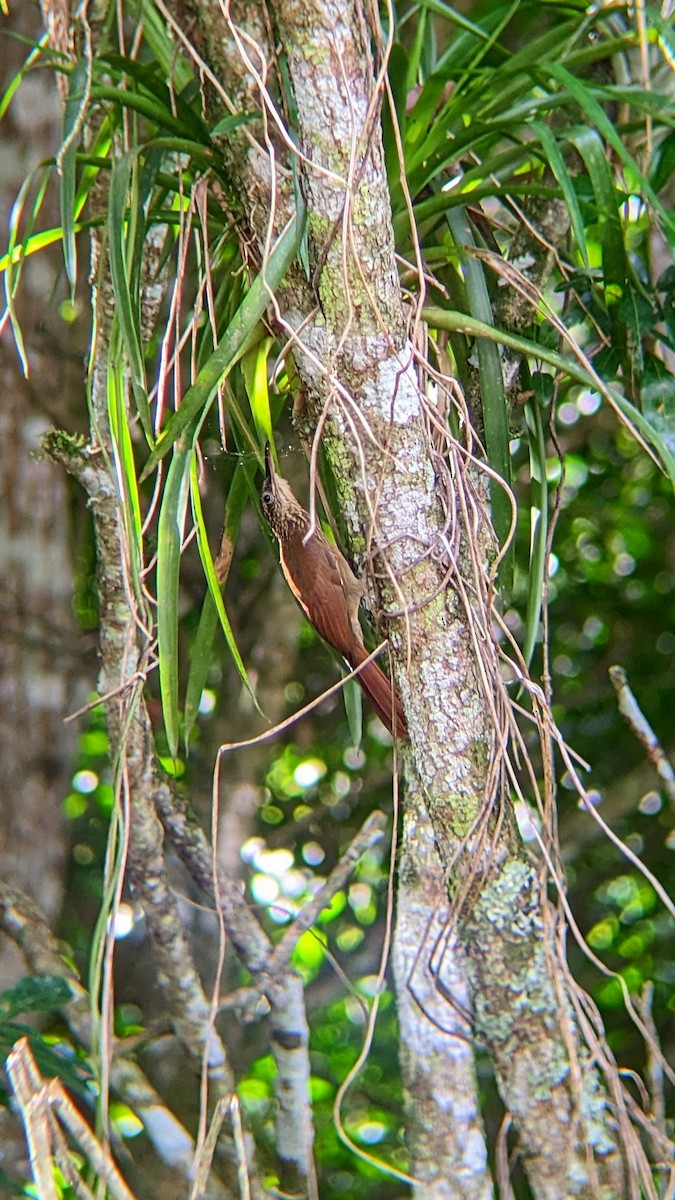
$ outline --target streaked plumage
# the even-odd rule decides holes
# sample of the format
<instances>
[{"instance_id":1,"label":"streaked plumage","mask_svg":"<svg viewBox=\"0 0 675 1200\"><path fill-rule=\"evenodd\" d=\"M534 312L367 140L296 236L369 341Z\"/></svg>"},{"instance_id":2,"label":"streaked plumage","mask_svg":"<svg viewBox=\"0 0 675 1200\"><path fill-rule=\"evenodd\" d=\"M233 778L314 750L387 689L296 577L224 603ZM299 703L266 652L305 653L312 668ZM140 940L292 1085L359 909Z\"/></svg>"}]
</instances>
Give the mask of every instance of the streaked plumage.
<instances>
[{"instance_id":1,"label":"streaked plumage","mask_svg":"<svg viewBox=\"0 0 675 1200\"><path fill-rule=\"evenodd\" d=\"M296 500L287 482L275 472L268 444L265 451L266 475L261 494L263 511L279 543L281 566L287 582L310 622L321 636L340 653L353 670L369 657L364 645L357 612L364 589L338 548L332 544L318 527L305 544L304 539L310 527L310 516ZM393 715L398 737L408 737L401 701L386 676L373 661L363 668L357 677L387 728L393 733Z\"/></svg>"}]
</instances>

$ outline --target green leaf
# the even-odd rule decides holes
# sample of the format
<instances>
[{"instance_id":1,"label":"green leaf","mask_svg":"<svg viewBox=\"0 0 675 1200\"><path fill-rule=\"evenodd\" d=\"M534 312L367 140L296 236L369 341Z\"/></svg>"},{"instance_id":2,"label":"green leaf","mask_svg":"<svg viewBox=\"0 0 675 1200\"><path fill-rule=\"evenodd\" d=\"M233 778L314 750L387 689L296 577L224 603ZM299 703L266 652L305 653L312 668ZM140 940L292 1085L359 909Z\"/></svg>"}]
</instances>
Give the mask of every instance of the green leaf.
<instances>
[{"instance_id":1,"label":"green leaf","mask_svg":"<svg viewBox=\"0 0 675 1200\"><path fill-rule=\"evenodd\" d=\"M422 317L433 327L485 338L521 352L536 362L545 362L590 389L597 391L620 411L630 425L634 426L659 457L660 465L675 488L675 456L656 421L648 418L619 392L588 371L575 359L565 357L550 349L529 340L486 325L460 312L432 307L422 310Z\"/></svg>"},{"instance_id":2,"label":"green leaf","mask_svg":"<svg viewBox=\"0 0 675 1200\"><path fill-rule=\"evenodd\" d=\"M545 70L564 87L575 99L590 122L614 150L620 160L624 165L639 182L644 194L650 201L672 236L675 232L675 220L672 214L662 205L636 161L626 148L626 143L593 94L590 88L559 63L548 62Z\"/></svg>"},{"instance_id":3,"label":"green leaf","mask_svg":"<svg viewBox=\"0 0 675 1200\"><path fill-rule=\"evenodd\" d=\"M190 651L190 668L186 690L185 711L185 744L187 749L191 733L197 717L201 697L213 660L213 643L219 620L218 610L209 587L205 597L196 636ZM246 468L241 460L237 466L228 494L224 521L223 542L234 546L243 512L248 498L249 487ZM227 577L227 571L219 583L219 589L223 590Z\"/></svg>"},{"instance_id":4,"label":"green leaf","mask_svg":"<svg viewBox=\"0 0 675 1200\"><path fill-rule=\"evenodd\" d=\"M4 1057L19 1040L25 1037L41 1074L47 1077L59 1079L62 1084L84 1099L87 1103L91 1104L91 1092L88 1083L92 1078L92 1073L88 1063L76 1058L73 1052L66 1045L62 1049L50 1046L34 1028L19 1022L10 1022L0 1027L0 1049Z\"/></svg>"},{"instance_id":5,"label":"green leaf","mask_svg":"<svg viewBox=\"0 0 675 1200\"><path fill-rule=\"evenodd\" d=\"M190 469L194 448L191 438L185 437L175 446L164 489L158 524L157 569L157 621L160 688L165 729L170 755L175 758L177 754L179 734L178 677L178 657L179 585L180 563L189 491Z\"/></svg>"},{"instance_id":6,"label":"green leaf","mask_svg":"<svg viewBox=\"0 0 675 1200\"><path fill-rule=\"evenodd\" d=\"M65 269L70 286L71 299L74 300L77 280L77 260L75 234L76 207L75 203L77 151L79 140L78 130L83 121L89 81L90 63L86 58L81 58L76 64L70 76L69 90L64 109L62 148L57 155L60 180L59 184L60 210L63 233L63 245Z\"/></svg>"},{"instance_id":7,"label":"green leaf","mask_svg":"<svg viewBox=\"0 0 675 1200\"><path fill-rule=\"evenodd\" d=\"M18 234L26 199L33 184L33 179L29 176L23 183L10 213L8 252L0 262L0 267L4 274L4 286L7 304L6 309L10 319L17 349L24 373L28 377L29 369L19 318L14 305L14 298L17 292L22 271L24 258L35 249L28 251L27 245L39 242L41 235L32 236L32 230L41 209L46 192L50 173L44 171L38 185L37 193L33 202L26 232L21 243L18 243Z\"/></svg>"},{"instance_id":8,"label":"green leaf","mask_svg":"<svg viewBox=\"0 0 675 1200\"><path fill-rule=\"evenodd\" d=\"M198 122L182 120L174 116L171 109L152 97L134 91L96 85L92 90L92 98L104 104L112 103L138 113L154 124L197 148L197 152L202 158L212 150L206 129ZM164 89L169 99L168 90Z\"/></svg>"},{"instance_id":9,"label":"green leaf","mask_svg":"<svg viewBox=\"0 0 675 1200\"><path fill-rule=\"evenodd\" d=\"M663 140L656 150L654 158L655 165L651 174L651 184L657 193L668 184L675 174L675 130Z\"/></svg>"},{"instance_id":10,"label":"green leaf","mask_svg":"<svg viewBox=\"0 0 675 1200\"><path fill-rule=\"evenodd\" d=\"M597 131L582 127L567 135L570 142L577 149L585 164L593 188L602 250L604 296L612 327L614 345L617 350L625 346L625 331L619 317L619 305L626 288L627 266L622 225L618 210L618 199L612 174L606 158L605 148Z\"/></svg>"},{"instance_id":11,"label":"green leaf","mask_svg":"<svg viewBox=\"0 0 675 1200\"><path fill-rule=\"evenodd\" d=\"M166 21L159 8L153 3L149 4L146 0L129 0L129 17L134 16L138 22L142 20L143 38L153 57L158 63L164 78L172 80L176 93L181 94L194 78L194 74L187 57L176 53L176 43L173 37L169 35Z\"/></svg>"},{"instance_id":12,"label":"green leaf","mask_svg":"<svg viewBox=\"0 0 675 1200\"><path fill-rule=\"evenodd\" d=\"M543 600L546 569L546 552L548 533L548 490L546 468L546 452L540 404L535 397L525 403L525 417L529 435L529 446L532 500L531 511L531 538L528 577L528 593L522 654L529 669L536 643Z\"/></svg>"},{"instance_id":13,"label":"green leaf","mask_svg":"<svg viewBox=\"0 0 675 1200\"><path fill-rule=\"evenodd\" d=\"M448 67L452 60L450 76L454 84L452 93L431 125L427 136L408 159L407 167L411 190L416 195L450 162L457 162L468 148L485 157L484 137L503 139L510 123L518 142L522 140L523 125L539 107L550 109L552 102L550 95L533 96L530 72L533 63L540 62L554 44L558 50L562 31L550 31L528 46L525 63L518 54L507 58L503 65L491 70L478 66L519 5L516 0L510 8L494 10L491 16L492 31L480 46L471 46L469 57L465 53L443 61L443 75L446 79ZM458 46L465 38L456 39Z\"/></svg>"},{"instance_id":14,"label":"green leaf","mask_svg":"<svg viewBox=\"0 0 675 1200\"><path fill-rule=\"evenodd\" d=\"M129 229L127 200L136 157L136 153L129 153L116 160L113 166L110 185L108 224L111 275L116 301L116 317L119 323L125 352L129 366L134 397L147 439L152 446L154 438L146 390L138 296L133 294L130 285L130 269L127 264L128 244L134 242L135 219Z\"/></svg>"},{"instance_id":15,"label":"green leaf","mask_svg":"<svg viewBox=\"0 0 675 1200\"><path fill-rule=\"evenodd\" d=\"M210 133L191 99L194 81L189 68L185 73L182 69L187 65L182 59L176 57L174 48L170 72L163 72L161 63L131 58L111 52L103 56L101 61L111 68L111 72L118 76L125 75L137 85L134 89L126 88L120 101L120 89L109 91L105 99L125 103L127 96L137 97L141 102L150 102L154 106L145 111L145 115L158 124L206 147L210 146ZM148 33L149 7L144 3L143 22L144 36ZM173 81L171 89L166 85L167 76Z\"/></svg>"},{"instance_id":16,"label":"green leaf","mask_svg":"<svg viewBox=\"0 0 675 1200\"><path fill-rule=\"evenodd\" d=\"M405 83L406 92L412 91L417 85L419 80L420 66L427 28L427 15L423 8L418 18L406 68Z\"/></svg>"},{"instance_id":17,"label":"green leaf","mask_svg":"<svg viewBox=\"0 0 675 1200\"><path fill-rule=\"evenodd\" d=\"M577 195L572 178L567 169L563 155L551 130L543 121L532 121L532 128L538 137L548 160L551 169L561 189L570 218L575 240L584 265L589 268L590 262L586 240L585 228Z\"/></svg>"},{"instance_id":18,"label":"green leaf","mask_svg":"<svg viewBox=\"0 0 675 1200\"><path fill-rule=\"evenodd\" d=\"M242 371L244 380L259 443L272 442L272 427L268 383L268 362L269 350L273 342L273 338L265 338L242 359Z\"/></svg>"},{"instance_id":19,"label":"green leaf","mask_svg":"<svg viewBox=\"0 0 675 1200\"><path fill-rule=\"evenodd\" d=\"M87 154L79 153L78 160L82 166L75 199L75 215L80 218L83 209L89 197L94 182L98 177L101 170L111 169L112 161L109 156L116 124L112 116L105 116L96 129L93 144L89 146ZM98 219L95 224L103 223ZM82 228L87 223L82 223Z\"/></svg>"},{"instance_id":20,"label":"green leaf","mask_svg":"<svg viewBox=\"0 0 675 1200\"><path fill-rule=\"evenodd\" d=\"M480 338L477 342L480 383L486 445L490 465L509 487L511 478L510 441L507 406L499 352L496 345ZM467 254L462 258L469 308L475 319L488 325L492 323L492 310L482 264ZM511 505L503 487L491 481L490 487L493 525L501 548L505 545L511 523ZM458 208L446 215L455 243L459 246L471 247L476 244L464 212ZM500 569L501 582L506 591L510 590L513 567L512 548L502 561Z\"/></svg>"},{"instance_id":21,"label":"green leaf","mask_svg":"<svg viewBox=\"0 0 675 1200\"><path fill-rule=\"evenodd\" d=\"M0 121L3 120L11 104L12 100L22 83L25 77L44 53L45 49L49 44L49 36L46 31L33 48L20 68L9 81L0 99ZM0 2L0 10L5 16L8 10L4 4Z\"/></svg>"},{"instance_id":22,"label":"green leaf","mask_svg":"<svg viewBox=\"0 0 675 1200\"><path fill-rule=\"evenodd\" d=\"M489 35L482 27L473 23L464 16L454 7L441 0L419 0L419 7L429 11L448 20L448 22L471 34L480 41L489 41Z\"/></svg>"},{"instance_id":23,"label":"green leaf","mask_svg":"<svg viewBox=\"0 0 675 1200\"><path fill-rule=\"evenodd\" d=\"M216 123L216 124L210 131L211 137L228 135L241 126L260 119L262 112L248 113L243 112L227 116Z\"/></svg>"},{"instance_id":24,"label":"green leaf","mask_svg":"<svg viewBox=\"0 0 675 1200\"><path fill-rule=\"evenodd\" d=\"M134 590L140 597L140 573L142 558L142 518L136 468L126 406L126 390L121 356L115 353L119 335L113 331L107 377L108 414L116 462L116 476L121 483L123 512L127 541L131 554L131 568Z\"/></svg>"},{"instance_id":25,"label":"green leaf","mask_svg":"<svg viewBox=\"0 0 675 1200\"><path fill-rule=\"evenodd\" d=\"M59 975L26 976L0 995L0 1024L21 1014L51 1011L69 1003L73 997L72 989L66 978Z\"/></svg>"},{"instance_id":26,"label":"green leaf","mask_svg":"<svg viewBox=\"0 0 675 1200\"><path fill-rule=\"evenodd\" d=\"M62 240L63 234L62 228L58 226L26 237L19 243L13 242L4 255L0 256L0 274L6 274L11 267L17 265L24 259ZM74 226L76 233L86 227L85 222Z\"/></svg>"},{"instance_id":27,"label":"green leaf","mask_svg":"<svg viewBox=\"0 0 675 1200\"><path fill-rule=\"evenodd\" d=\"M642 385L641 396L644 417L649 421L650 425L659 435L675 458L675 380L672 376L664 374L661 378L651 378Z\"/></svg>"},{"instance_id":28,"label":"green leaf","mask_svg":"<svg viewBox=\"0 0 675 1200\"><path fill-rule=\"evenodd\" d=\"M229 620L226 613L209 545L202 509L196 459L193 455L190 477L190 488L192 508L197 535L197 543L211 598L215 606L227 644L240 677L257 707L257 700L239 652Z\"/></svg>"},{"instance_id":29,"label":"green leaf","mask_svg":"<svg viewBox=\"0 0 675 1200\"><path fill-rule=\"evenodd\" d=\"M209 588L204 598L196 635L190 650L190 665L186 691L184 714L184 742L186 754L189 754L189 742L198 715L202 695L208 679L209 672L213 664L213 645L219 621L217 609Z\"/></svg>"},{"instance_id":30,"label":"green leaf","mask_svg":"<svg viewBox=\"0 0 675 1200\"><path fill-rule=\"evenodd\" d=\"M357 748L361 746L363 735L363 695L362 690L356 679L349 679L345 684L343 690L344 703L352 745Z\"/></svg>"}]
</instances>

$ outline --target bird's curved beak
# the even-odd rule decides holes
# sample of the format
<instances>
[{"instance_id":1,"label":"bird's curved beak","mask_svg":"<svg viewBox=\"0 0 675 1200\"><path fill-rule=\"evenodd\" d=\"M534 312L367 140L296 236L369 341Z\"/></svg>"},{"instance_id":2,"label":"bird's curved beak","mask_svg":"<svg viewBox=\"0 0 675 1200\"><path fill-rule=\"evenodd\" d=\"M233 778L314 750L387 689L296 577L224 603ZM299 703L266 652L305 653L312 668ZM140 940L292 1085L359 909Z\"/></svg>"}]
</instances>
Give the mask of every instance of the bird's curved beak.
<instances>
[{"instance_id":1,"label":"bird's curved beak","mask_svg":"<svg viewBox=\"0 0 675 1200\"><path fill-rule=\"evenodd\" d=\"M270 444L268 440L265 445L264 454L266 476L269 483L273 484L276 477Z\"/></svg>"}]
</instances>

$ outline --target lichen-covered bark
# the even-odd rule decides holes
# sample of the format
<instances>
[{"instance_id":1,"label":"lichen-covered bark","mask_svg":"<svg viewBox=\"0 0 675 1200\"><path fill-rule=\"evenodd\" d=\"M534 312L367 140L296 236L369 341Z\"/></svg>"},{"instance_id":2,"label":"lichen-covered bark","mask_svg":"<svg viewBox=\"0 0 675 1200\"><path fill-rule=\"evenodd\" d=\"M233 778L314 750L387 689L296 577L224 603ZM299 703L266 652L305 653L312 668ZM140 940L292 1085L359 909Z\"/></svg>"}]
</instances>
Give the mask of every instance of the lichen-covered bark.
<instances>
[{"instance_id":1,"label":"lichen-covered bark","mask_svg":"<svg viewBox=\"0 0 675 1200\"><path fill-rule=\"evenodd\" d=\"M433 830L419 793L411 789L407 797L397 894L398 920L396 952L394 960L403 1075L406 1083L406 1114L408 1142L414 1152L412 1170L425 1200L490 1200L494 1193L486 1160L486 1148L476 1084L469 995L464 957L455 939L448 945L448 906L447 883L435 842Z\"/></svg>"}]
</instances>

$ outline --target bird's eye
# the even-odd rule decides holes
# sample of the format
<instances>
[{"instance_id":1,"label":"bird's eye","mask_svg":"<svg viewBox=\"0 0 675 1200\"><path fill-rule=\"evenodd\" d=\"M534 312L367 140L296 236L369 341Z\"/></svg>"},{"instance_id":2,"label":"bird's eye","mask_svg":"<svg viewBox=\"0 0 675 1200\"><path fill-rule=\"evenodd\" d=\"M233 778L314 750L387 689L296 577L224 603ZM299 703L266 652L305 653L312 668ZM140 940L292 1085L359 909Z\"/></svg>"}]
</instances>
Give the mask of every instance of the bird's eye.
<instances>
[{"instance_id":1,"label":"bird's eye","mask_svg":"<svg viewBox=\"0 0 675 1200\"><path fill-rule=\"evenodd\" d=\"M272 491L268 488L264 488L261 493L261 499L263 504L267 506L271 505L272 501Z\"/></svg>"}]
</instances>

